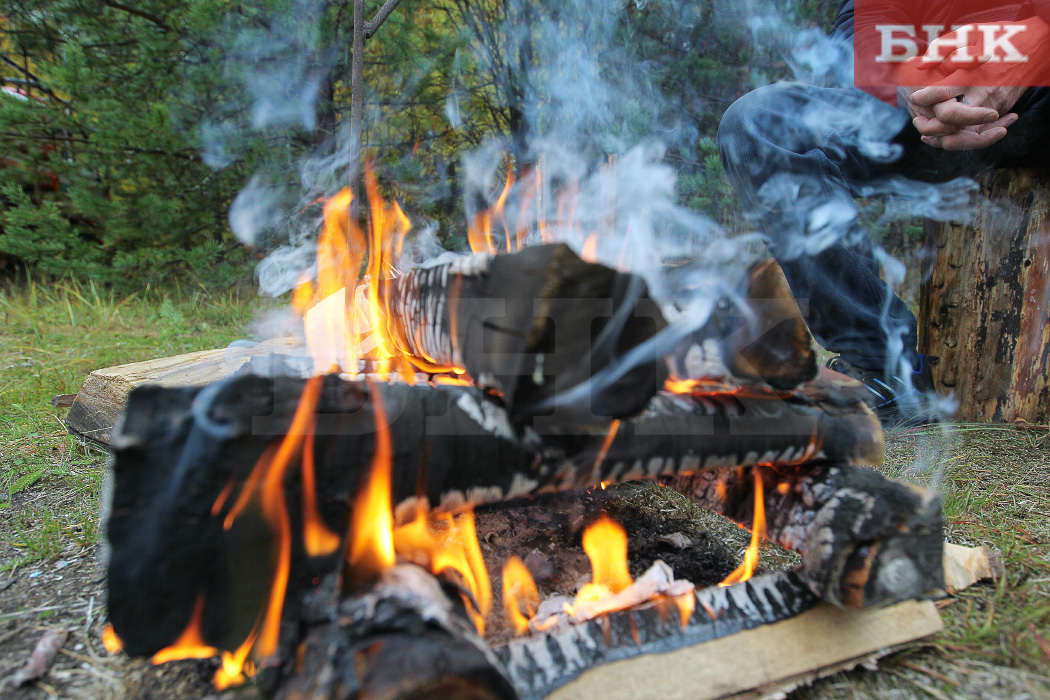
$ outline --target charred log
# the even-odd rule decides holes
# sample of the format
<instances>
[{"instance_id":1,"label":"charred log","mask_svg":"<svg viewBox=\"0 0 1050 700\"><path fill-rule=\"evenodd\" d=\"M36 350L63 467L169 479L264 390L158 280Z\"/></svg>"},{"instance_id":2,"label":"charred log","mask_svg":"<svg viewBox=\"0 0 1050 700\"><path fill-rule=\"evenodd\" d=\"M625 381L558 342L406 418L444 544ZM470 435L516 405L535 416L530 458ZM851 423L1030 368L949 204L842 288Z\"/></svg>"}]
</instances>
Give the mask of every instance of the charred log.
<instances>
[{"instance_id":1,"label":"charred log","mask_svg":"<svg viewBox=\"0 0 1050 700\"><path fill-rule=\"evenodd\" d=\"M526 417L547 409L556 397L589 380L667 326L660 309L648 294L645 282L638 276L583 261L564 243L529 247L518 253L502 255L476 254L416 269L393 281L387 293L388 329L405 352L438 366L463 368L478 383L501 394L514 417ZM666 378L666 365L655 354L613 380L596 385L584 413L608 417L624 417L644 407Z\"/></svg>"},{"instance_id":2,"label":"charred log","mask_svg":"<svg viewBox=\"0 0 1050 700\"><path fill-rule=\"evenodd\" d=\"M727 588L711 587L695 592L696 606L686 624L682 625L678 612L669 605L663 606L659 602L640 608L616 612L588 622L539 636L519 638L495 649L522 700L540 700L557 688L569 682L591 667L649 653L665 653L793 617L813 607L819 600L800 577L790 571L761 576Z\"/></svg>"},{"instance_id":3,"label":"charred log","mask_svg":"<svg viewBox=\"0 0 1050 700\"><path fill-rule=\"evenodd\" d=\"M698 386L686 394L659 394L639 416L610 427L611 442L597 445L592 438L587 444L572 446L573 439L547 436L547 443L561 446L564 453L576 456L579 474L586 477L575 485L583 488L600 481L615 482L673 474L686 474L713 468L762 464L791 465L819 458L853 464L881 464L884 453L881 428L873 414L851 390L829 382L813 384L806 393L783 394L755 389L733 389L716 385ZM592 475L584 468L589 458L595 466Z\"/></svg>"},{"instance_id":4,"label":"charred log","mask_svg":"<svg viewBox=\"0 0 1050 700\"><path fill-rule=\"evenodd\" d=\"M296 658L287 664L274 697L278 700L321 698L328 700L405 700L440 697L450 700L511 700L517 697L495 654L476 633L459 598L421 568L406 563L387 571L372 589L358 596L340 597L333 581L310 596L310 605L304 612L303 622L308 630Z\"/></svg>"},{"instance_id":5,"label":"charred log","mask_svg":"<svg viewBox=\"0 0 1050 700\"><path fill-rule=\"evenodd\" d=\"M793 467L759 466L705 470L669 481L672 486L701 505L722 514L749 529L753 527L756 469L767 487L763 489L768 538L803 555L802 573L813 592L829 602L858 609L906 599L928 597L943 588L941 510L941 500L935 492L907 483L890 480L867 468L830 464L810 464Z\"/></svg>"}]
</instances>

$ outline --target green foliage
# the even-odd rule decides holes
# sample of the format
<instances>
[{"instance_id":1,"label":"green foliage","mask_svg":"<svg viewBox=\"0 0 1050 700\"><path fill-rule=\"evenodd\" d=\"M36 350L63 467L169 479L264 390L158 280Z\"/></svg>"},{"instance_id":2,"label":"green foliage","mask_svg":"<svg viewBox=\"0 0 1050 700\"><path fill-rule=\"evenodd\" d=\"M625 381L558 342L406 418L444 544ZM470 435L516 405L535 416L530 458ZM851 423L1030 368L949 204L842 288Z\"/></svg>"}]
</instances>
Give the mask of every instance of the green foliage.
<instances>
[{"instance_id":1,"label":"green foliage","mask_svg":"<svg viewBox=\"0 0 1050 700\"><path fill-rule=\"evenodd\" d=\"M145 0L132 4L103 0L10 0L0 16L0 74L6 87L24 90L28 100L0 94L0 272L12 261L41 273L92 279L122 290L175 282L213 287L249 279L249 253L232 238L227 217L232 201L252 176L281 194L280 212L256 242L264 249L287 240L314 211L305 205L347 182L346 124L349 120L353 4L348 0ZM736 215L711 143L723 110L757 81L785 74L781 58L756 47L742 6L714 0L694 2L627 2L597 17L555 0L406 0L365 46L365 141L387 190L407 203L418 218L439 223L450 244L464 228L463 155L495 137L522 160L527 139L553 129L556 109L597 98L584 92L569 97L546 94L534 80L551 74L548 63L565 39L593 33L605 81L620 89L597 122L585 125L579 145L599 161L629 145L654 137L669 144L668 159L680 172L682 201L723 221ZM826 0L791 0L782 10L813 24L827 24L835 4ZM328 165L312 169L300 185L304 160ZM382 2L368 0L366 14L371 18Z\"/></svg>"},{"instance_id":2,"label":"green foliage","mask_svg":"<svg viewBox=\"0 0 1050 700\"><path fill-rule=\"evenodd\" d=\"M193 84L201 72L189 56L197 14L211 1L137 3L133 12L103 3L46 0L11 3L0 20L0 53L5 59L5 74L16 73L30 100L0 95L0 131L20 162L0 168L0 254L47 274L85 276L126 290L186 278L205 284L228 284L231 265L244 275L244 254L228 235L224 212L243 172L216 173L198 159L196 137L173 124L171 96Z\"/></svg>"},{"instance_id":3,"label":"green foliage","mask_svg":"<svg viewBox=\"0 0 1050 700\"><path fill-rule=\"evenodd\" d=\"M690 209L704 214L730 231L737 230L745 226L741 205L726 176L720 157L717 146L712 138L704 137L698 141L691 161L680 169L688 171L678 178L677 185L679 197L683 205Z\"/></svg>"}]
</instances>

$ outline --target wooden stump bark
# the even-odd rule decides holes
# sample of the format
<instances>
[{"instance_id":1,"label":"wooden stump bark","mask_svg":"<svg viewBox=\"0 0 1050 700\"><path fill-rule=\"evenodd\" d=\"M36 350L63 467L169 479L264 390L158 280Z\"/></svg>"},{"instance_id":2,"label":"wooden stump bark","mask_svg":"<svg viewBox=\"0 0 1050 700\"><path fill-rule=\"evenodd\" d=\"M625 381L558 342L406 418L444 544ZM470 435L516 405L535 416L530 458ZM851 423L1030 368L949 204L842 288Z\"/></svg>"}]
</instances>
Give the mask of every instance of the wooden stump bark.
<instances>
[{"instance_id":1,"label":"wooden stump bark","mask_svg":"<svg viewBox=\"0 0 1050 700\"><path fill-rule=\"evenodd\" d=\"M1050 416L1050 221L1050 172L1043 170L1003 170L991 172L979 178L982 194L973 223L927 223L926 246L937 254L928 260L920 295L920 349L929 357L935 382L942 389L953 392L958 403L956 419L970 421L1022 421L1045 424Z\"/></svg>"}]
</instances>

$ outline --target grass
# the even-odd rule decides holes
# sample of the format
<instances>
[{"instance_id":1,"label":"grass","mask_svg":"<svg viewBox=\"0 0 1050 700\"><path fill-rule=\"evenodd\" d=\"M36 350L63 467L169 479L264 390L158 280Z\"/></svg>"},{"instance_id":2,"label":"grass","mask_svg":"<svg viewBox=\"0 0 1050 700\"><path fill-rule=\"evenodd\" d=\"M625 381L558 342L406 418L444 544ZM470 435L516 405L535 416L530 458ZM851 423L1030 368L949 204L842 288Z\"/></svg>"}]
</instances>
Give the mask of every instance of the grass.
<instances>
[{"instance_id":1,"label":"grass","mask_svg":"<svg viewBox=\"0 0 1050 700\"><path fill-rule=\"evenodd\" d=\"M252 318L263 302L237 295L211 296L189 292L162 293L151 291L120 298L92 284L32 282L0 289L0 400L5 409L0 415L0 515L5 525L0 533L0 572L54 556L70 545L87 548L99 540L98 496L102 488L106 459L101 453L83 447L67 435L60 419L66 410L53 408L49 400L55 395L76 393L90 370L197 350L222 347L235 339L249 337ZM48 489L48 498L33 498L38 489Z\"/></svg>"},{"instance_id":2,"label":"grass","mask_svg":"<svg viewBox=\"0 0 1050 700\"><path fill-rule=\"evenodd\" d=\"M0 403L5 409L0 415L0 583L16 569L38 562L60 559L93 547L100 540L99 501L107 458L69 438L59 420L66 410L51 407L52 395L76 392L89 372L97 368L223 346L235 339L249 337L252 319L264 303L244 296L209 297L191 292L163 293L152 291L120 299L91 285L32 284L0 290ZM944 496L947 539L960 544L989 546L1002 555L1007 574L997 583L978 584L943 603L944 633L914 644L882 663L884 672L875 674L859 671L836 675L796 694L811 700L886 698L1050 697L1050 648L1043 647L1050 641L1050 435L1044 430L1019 430L1010 426L958 425L949 430L929 429L893 433L889 437L886 473L940 488Z\"/></svg>"}]
</instances>

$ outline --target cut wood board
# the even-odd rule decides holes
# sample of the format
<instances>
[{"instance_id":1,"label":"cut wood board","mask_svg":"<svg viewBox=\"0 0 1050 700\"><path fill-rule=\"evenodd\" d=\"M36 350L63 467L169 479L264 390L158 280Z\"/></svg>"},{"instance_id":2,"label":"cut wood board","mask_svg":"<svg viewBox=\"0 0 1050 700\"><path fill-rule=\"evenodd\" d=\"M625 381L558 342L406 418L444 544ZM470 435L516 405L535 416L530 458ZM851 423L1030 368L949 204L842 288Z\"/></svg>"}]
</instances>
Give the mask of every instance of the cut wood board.
<instances>
[{"instance_id":1,"label":"cut wood board","mask_svg":"<svg viewBox=\"0 0 1050 700\"><path fill-rule=\"evenodd\" d=\"M207 384L230 376L242 368L252 357L263 356L282 348L291 348L298 344L292 337L265 341L253 347L234 347L196 352L95 370L90 374L74 400L64 421L68 430L77 437L106 446L110 444L112 430L126 403L128 395L133 388L146 383L156 383L171 387Z\"/></svg>"},{"instance_id":2,"label":"cut wood board","mask_svg":"<svg viewBox=\"0 0 1050 700\"><path fill-rule=\"evenodd\" d=\"M943 624L933 603L909 601L889 607L864 611L845 610L823 603L794 618L663 654L651 654L595 667L548 696L548 700L713 700L732 697L758 698L775 696L830 673L874 659L905 643L941 631Z\"/></svg>"},{"instance_id":3,"label":"cut wood board","mask_svg":"<svg viewBox=\"0 0 1050 700\"><path fill-rule=\"evenodd\" d=\"M988 579L997 580L1004 574L1003 567L1000 559L986 547L968 547L945 542L943 546L943 562L945 589L949 594L953 594L979 581Z\"/></svg>"}]
</instances>

